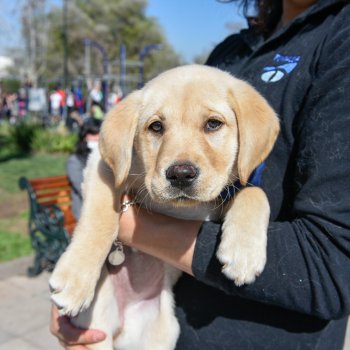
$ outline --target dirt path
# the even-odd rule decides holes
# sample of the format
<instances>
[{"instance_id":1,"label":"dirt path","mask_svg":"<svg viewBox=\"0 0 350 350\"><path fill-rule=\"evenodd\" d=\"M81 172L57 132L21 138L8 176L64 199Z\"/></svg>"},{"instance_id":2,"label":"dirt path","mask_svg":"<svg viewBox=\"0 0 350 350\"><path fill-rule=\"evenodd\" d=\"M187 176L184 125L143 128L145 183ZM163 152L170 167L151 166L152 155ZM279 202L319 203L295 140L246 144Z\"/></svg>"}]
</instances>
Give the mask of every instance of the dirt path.
<instances>
[{"instance_id":1,"label":"dirt path","mask_svg":"<svg viewBox=\"0 0 350 350\"><path fill-rule=\"evenodd\" d=\"M27 194L23 192L24 193L16 193L14 194L4 193L4 191L0 190L0 195L1 199L0 206L0 218L7 218L15 216L20 213L24 211L28 208L28 203Z\"/></svg>"},{"instance_id":2,"label":"dirt path","mask_svg":"<svg viewBox=\"0 0 350 350\"><path fill-rule=\"evenodd\" d=\"M27 234L27 230L28 220L27 215L23 214L28 210L28 200L26 192L13 194L0 190L0 225L2 230L9 232L13 232Z\"/></svg>"}]
</instances>

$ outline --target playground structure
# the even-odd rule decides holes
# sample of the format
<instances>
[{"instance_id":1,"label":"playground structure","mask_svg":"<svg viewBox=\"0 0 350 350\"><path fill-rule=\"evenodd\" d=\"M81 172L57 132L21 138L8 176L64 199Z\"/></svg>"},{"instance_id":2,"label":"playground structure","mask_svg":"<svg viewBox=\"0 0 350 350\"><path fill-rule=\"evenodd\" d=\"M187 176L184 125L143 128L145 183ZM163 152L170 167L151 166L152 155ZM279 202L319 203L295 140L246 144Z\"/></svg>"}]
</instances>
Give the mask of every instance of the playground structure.
<instances>
[{"instance_id":1,"label":"playground structure","mask_svg":"<svg viewBox=\"0 0 350 350\"><path fill-rule=\"evenodd\" d=\"M110 59L105 48L95 40L85 39L80 43L83 47L84 57L84 67L81 75L69 75L65 70L65 75L50 81L41 81L38 86L27 85L16 93L25 95L26 105L26 111L23 115L34 117L40 120L45 120L44 124L52 125L52 111L49 101L49 96L56 90L63 90L66 92L74 90L78 90L84 102L84 106L78 114L83 115L89 114L91 105L90 91L96 83L100 84L103 97L101 103L101 107L105 113L113 106L112 102L116 95L118 100L133 90L142 87L145 81L144 68L144 64L147 57L153 50L160 50L162 45L156 44L150 44L143 47L139 50L138 60L131 60L127 59L127 49L125 45L121 45L118 59ZM67 107L62 107L61 118L66 121L68 113ZM102 71L96 74L96 62L102 67ZM91 59L94 54L94 60ZM13 78L14 81L19 79Z\"/></svg>"},{"instance_id":2,"label":"playground structure","mask_svg":"<svg viewBox=\"0 0 350 350\"><path fill-rule=\"evenodd\" d=\"M123 95L125 95L132 90L136 88L141 88L144 84L144 61L146 56L150 54L151 51L161 49L161 44L149 44L142 48L139 53L139 60L127 60L127 50L125 45L121 45L120 50L119 59L110 61L107 52L104 47L94 40L84 38L83 43L85 49L84 64L84 76L79 78L88 82L98 79L102 82L104 99L104 106L106 111L108 102L107 97L109 93L109 86L114 85L119 86ZM101 53L103 72L102 76L95 76L91 74L91 51L92 47L96 49ZM111 68L117 66L119 74L111 73Z\"/></svg>"}]
</instances>

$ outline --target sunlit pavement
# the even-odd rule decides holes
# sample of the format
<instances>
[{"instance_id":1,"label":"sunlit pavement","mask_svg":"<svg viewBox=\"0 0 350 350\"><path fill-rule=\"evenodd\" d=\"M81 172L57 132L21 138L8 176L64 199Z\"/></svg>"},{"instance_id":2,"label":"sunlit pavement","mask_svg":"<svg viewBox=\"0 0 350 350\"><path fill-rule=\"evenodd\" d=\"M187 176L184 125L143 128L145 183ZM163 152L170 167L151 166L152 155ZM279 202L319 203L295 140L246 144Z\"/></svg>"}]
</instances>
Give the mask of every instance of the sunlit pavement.
<instances>
[{"instance_id":1,"label":"sunlit pavement","mask_svg":"<svg viewBox=\"0 0 350 350\"><path fill-rule=\"evenodd\" d=\"M49 273L46 272L34 278L28 278L26 275L26 268L32 264L33 257L27 257L18 259L12 262L4 263L0 264L0 313L1 317L0 324L0 350L62 350L57 341L51 334L49 330L50 306L48 285Z\"/></svg>"}]
</instances>

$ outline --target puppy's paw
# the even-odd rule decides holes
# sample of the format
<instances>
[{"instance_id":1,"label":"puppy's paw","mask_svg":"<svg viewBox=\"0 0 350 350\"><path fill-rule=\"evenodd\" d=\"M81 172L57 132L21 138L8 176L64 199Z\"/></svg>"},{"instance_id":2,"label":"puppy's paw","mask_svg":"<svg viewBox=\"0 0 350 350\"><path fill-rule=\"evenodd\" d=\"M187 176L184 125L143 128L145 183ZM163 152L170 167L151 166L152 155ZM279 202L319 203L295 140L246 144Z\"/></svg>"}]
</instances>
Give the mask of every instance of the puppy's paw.
<instances>
[{"instance_id":1,"label":"puppy's paw","mask_svg":"<svg viewBox=\"0 0 350 350\"><path fill-rule=\"evenodd\" d=\"M99 275L99 271L90 270L90 267L84 266L75 259L73 260L64 255L63 255L56 266L50 279L49 284L51 292L51 300L58 308L61 315L75 316L80 312L89 307L93 299L96 285Z\"/></svg>"},{"instance_id":2,"label":"puppy's paw","mask_svg":"<svg viewBox=\"0 0 350 350\"><path fill-rule=\"evenodd\" d=\"M256 277L260 275L264 268L266 261L266 240L260 238L254 241L254 237L248 237L244 235L232 233L233 234L223 234L222 240L217 251L217 257L223 266L221 271L238 286L251 283L255 281Z\"/></svg>"}]
</instances>

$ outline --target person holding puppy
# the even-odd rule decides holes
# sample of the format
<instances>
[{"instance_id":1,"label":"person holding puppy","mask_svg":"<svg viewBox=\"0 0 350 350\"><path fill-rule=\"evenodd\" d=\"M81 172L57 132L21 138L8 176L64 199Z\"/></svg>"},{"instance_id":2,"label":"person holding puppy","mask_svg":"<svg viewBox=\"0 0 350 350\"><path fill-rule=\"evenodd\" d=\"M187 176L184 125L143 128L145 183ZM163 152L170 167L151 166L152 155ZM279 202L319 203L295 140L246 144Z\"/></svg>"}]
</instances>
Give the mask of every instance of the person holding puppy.
<instances>
[{"instance_id":1,"label":"person holding puppy","mask_svg":"<svg viewBox=\"0 0 350 350\"><path fill-rule=\"evenodd\" d=\"M282 0L278 1L257 1L258 18L249 20L249 28L229 37L216 47L206 63L230 72L235 76L249 82L267 99L280 117L281 132L274 149L266 162L261 186L268 196L271 208L271 216L268 235L266 268L253 284L237 287L220 272L222 268L215 255L221 232L221 224L212 222L183 221L131 207L121 216L119 238L125 244L157 257L185 272L175 287L176 313L181 329L176 349L325 349L342 350L347 320L350 310L350 265L349 166L350 100L346 97L350 87L350 21L350 5L348 1L334 0ZM103 333L96 330L80 330L72 326L67 318L59 318L57 311L53 306L51 329L66 349L87 349L88 345L103 339ZM242 1L246 7L251 2Z\"/></svg>"},{"instance_id":2,"label":"person holding puppy","mask_svg":"<svg viewBox=\"0 0 350 350\"><path fill-rule=\"evenodd\" d=\"M100 128L100 121L94 121L92 117L83 124L79 132L79 137L75 148L75 152L68 157L66 167L68 177L72 187L71 200L72 198L72 209L75 219L78 220L80 216L82 201L82 190L83 174L89 154L93 151L93 149L98 147L98 140Z\"/></svg>"}]
</instances>

